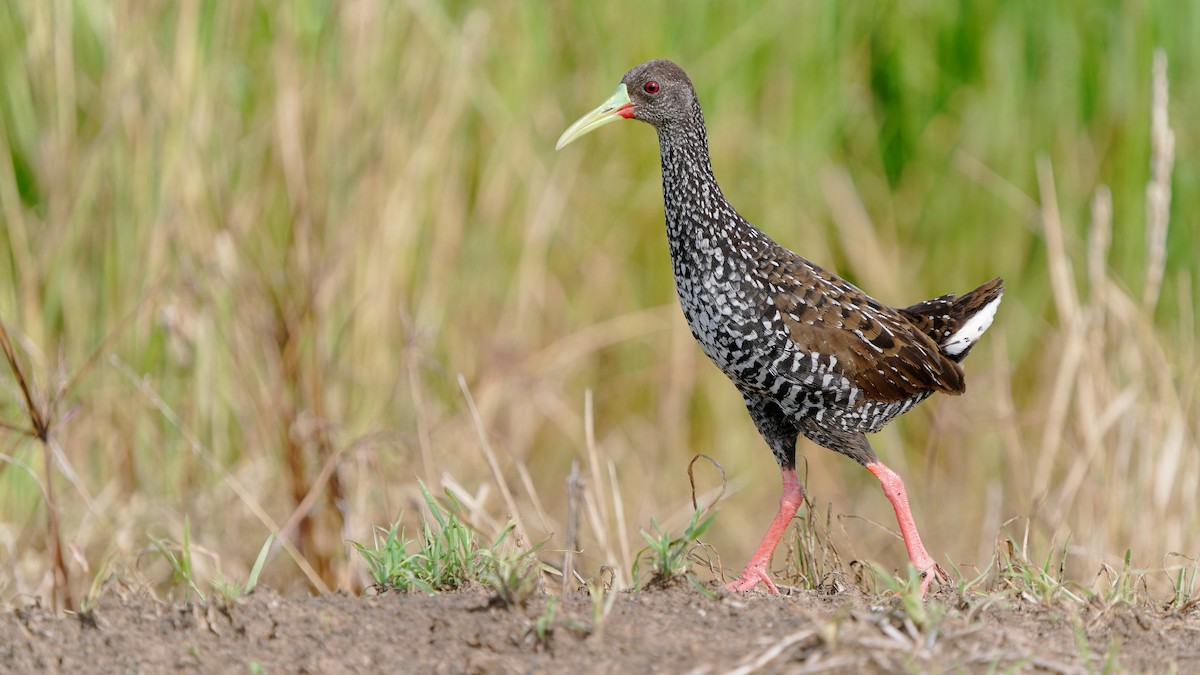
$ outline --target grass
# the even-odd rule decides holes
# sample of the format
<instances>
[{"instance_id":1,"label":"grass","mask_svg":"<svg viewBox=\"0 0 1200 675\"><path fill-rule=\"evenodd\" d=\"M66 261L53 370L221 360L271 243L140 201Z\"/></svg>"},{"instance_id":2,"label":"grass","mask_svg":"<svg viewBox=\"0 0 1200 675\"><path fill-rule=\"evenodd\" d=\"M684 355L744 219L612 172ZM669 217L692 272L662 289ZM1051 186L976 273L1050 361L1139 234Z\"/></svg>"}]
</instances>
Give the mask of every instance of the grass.
<instances>
[{"instance_id":1,"label":"grass","mask_svg":"<svg viewBox=\"0 0 1200 675\"><path fill-rule=\"evenodd\" d=\"M846 586L845 577L846 570L833 539L833 506L828 504L823 519L811 499L806 499L803 509L797 516L791 538L785 540L788 544L784 576L788 578L795 587L805 590L838 590Z\"/></svg>"},{"instance_id":2,"label":"grass","mask_svg":"<svg viewBox=\"0 0 1200 675\"><path fill-rule=\"evenodd\" d=\"M600 637L603 633L605 624L618 596L613 589L608 588L603 582L591 581L586 588L592 601L592 613L591 624L588 628L588 633Z\"/></svg>"},{"instance_id":3,"label":"grass","mask_svg":"<svg viewBox=\"0 0 1200 675\"><path fill-rule=\"evenodd\" d=\"M11 2L0 8L0 323L10 338L9 374L0 383L0 604L39 595L67 608L86 596L96 561L135 559L149 532L189 533L194 580L251 576L288 592L363 589L376 581L351 544L403 511L397 533L421 531L422 482L455 498L480 541L494 542L511 524L514 550L572 551L563 579L575 586L611 567L614 588L627 588L644 524L682 532L692 523L682 466L700 452L727 467L731 494L705 538L735 568L754 547L777 501L777 473L734 391L696 349L676 306L662 230L657 155L649 129L617 124L556 155L553 140L639 60L668 55L688 68L706 109L717 176L735 205L777 239L897 305L1004 276L1009 290L995 325L967 362L969 394L931 400L877 437L876 448L905 477L925 542L938 559L986 570L1006 521L1027 516L1030 524L1007 574L1038 597L1073 602L1102 569L1145 585L1176 607L1194 606L1200 479L1200 354L1196 347L1200 191L1194 128L1200 10L1186 2L1119 6L1000 2L697 4L686 9L614 3L565 7L414 0L402 3L106 3ZM793 550L797 586L821 584L836 561L870 561L901 570L905 551L884 527L892 515L873 480L851 462L804 443L808 494L846 516L804 521L830 537L829 560L810 541ZM564 489L576 461L576 489Z\"/></svg>"},{"instance_id":4,"label":"grass","mask_svg":"<svg viewBox=\"0 0 1200 675\"><path fill-rule=\"evenodd\" d=\"M1167 608L1182 612L1186 612L1200 604L1200 588L1197 584L1197 575L1200 571L1200 567L1194 559L1190 559L1187 565L1181 565L1171 569L1173 574L1172 583L1172 593Z\"/></svg>"},{"instance_id":5,"label":"grass","mask_svg":"<svg viewBox=\"0 0 1200 675\"><path fill-rule=\"evenodd\" d=\"M252 592L257 586L259 577L275 539L275 534L268 536L261 549L258 556L250 570L247 580L243 583L221 580L214 580L213 585L225 602L232 602L243 596Z\"/></svg>"},{"instance_id":6,"label":"grass","mask_svg":"<svg viewBox=\"0 0 1200 675\"><path fill-rule=\"evenodd\" d=\"M557 609L557 596L550 596L546 598L544 611L532 622L527 631L526 638L532 641L535 650L549 650L555 628Z\"/></svg>"},{"instance_id":7,"label":"grass","mask_svg":"<svg viewBox=\"0 0 1200 675\"><path fill-rule=\"evenodd\" d=\"M700 586L691 572L693 549L704 546L698 539L708 530L715 517L716 513L706 515L697 509L682 533L677 536L661 528L653 518L650 533L644 530L640 532L648 545L637 554L631 574L636 586L641 586L640 568L643 561L648 559L650 571L650 585L666 586L678 579L686 579L694 585Z\"/></svg>"},{"instance_id":8,"label":"grass","mask_svg":"<svg viewBox=\"0 0 1200 675\"><path fill-rule=\"evenodd\" d=\"M171 583L182 585L185 590L183 603L191 602L193 595L201 602L205 602L206 598L194 574L193 553L191 543L189 522L185 518L182 541L177 545L172 544L164 540L157 539L152 542L153 549L168 563L171 571Z\"/></svg>"},{"instance_id":9,"label":"grass","mask_svg":"<svg viewBox=\"0 0 1200 675\"><path fill-rule=\"evenodd\" d=\"M152 537L149 546L142 551L133 570L120 570L120 561L115 556L107 559L94 576L80 608L84 612L89 611L107 587L117 581L134 582L135 587L142 587L151 593L165 586L168 601L186 604L195 601L203 603L214 597L227 604L233 603L256 589L262 571L276 538L274 534L267 536L244 582L229 579L220 568L219 553L206 548L197 550L192 543L190 521L185 518L181 539L177 541L164 537ZM197 574L198 562L204 558L211 558L218 561L216 572L207 579ZM165 563L168 574L165 582L153 581L155 562ZM182 597L175 594L175 588L183 588Z\"/></svg>"},{"instance_id":10,"label":"grass","mask_svg":"<svg viewBox=\"0 0 1200 675\"><path fill-rule=\"evenodd\" d=\"M494 592L497 599L502 605L509 607L523 606L536 595L541 594L543 577L538 556L541 546L536 546L529 550L496 552L495 547L483 550L487 561L485 583Z\"/></svg>"},{"instance_id":11,"label":"grass","mask_svg":"<svg viewBox=\"0 0 1200 675\"><path fill-rule=\"evenodd\" d=\"M477 533L459 518L457 505L450 496L453 511L440 505L422 483L418 482L430 517L423 520L419 541L413 542L404 536L399 518L387 529L377 529L373 544L369 546L355 542L353 544L369 570L376 592L383 593L390 591L434 593L462 588L475 583L489 585L505 605L522 605L537 588L539 581L536 553L539 547L517 552L505 551L502 547L515 526L506 526L489 546L479 544Z\"/></svg>"}]
</instances>

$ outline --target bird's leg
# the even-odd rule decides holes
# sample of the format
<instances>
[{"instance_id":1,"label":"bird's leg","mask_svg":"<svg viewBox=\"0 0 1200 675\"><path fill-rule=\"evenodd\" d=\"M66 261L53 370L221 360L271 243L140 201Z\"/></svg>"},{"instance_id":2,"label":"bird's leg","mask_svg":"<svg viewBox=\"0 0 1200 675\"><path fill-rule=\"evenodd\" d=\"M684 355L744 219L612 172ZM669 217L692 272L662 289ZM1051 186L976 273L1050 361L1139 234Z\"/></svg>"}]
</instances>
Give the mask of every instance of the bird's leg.
<instances>
[{"instance_id":1,"label":"bird's leg","mask_svg":"<svg viewBox=\"0 0 1200 675\"><path fill-rule=\"evenodd\" d=\"M887 497L892 504L895 511L899 527L911 562L924 576L919 589L923 598L935 576L939 576L944 580L949 580L947 575L930 556L922 543L912 515L903 481L899 475L880 462L866 464L866 468L878 478Z\"/></svg>"},{"instance_id":2,"label":"bird's leg","mask_svg":"<svg viewBox=\"0 0 1200 675\"><path fill-rule=\"evenodd\" d=\"M783 488L778 511L776 516L757 549L747 564L738 580L727 584L728 589L740 592L749 590L762 581L772 594L777 594L778 590L768 575L768 568L774 551L780 539L804 500L804 495L793 466L784 465L782 469L782 478Z\"/></svg>"}]
</instances>

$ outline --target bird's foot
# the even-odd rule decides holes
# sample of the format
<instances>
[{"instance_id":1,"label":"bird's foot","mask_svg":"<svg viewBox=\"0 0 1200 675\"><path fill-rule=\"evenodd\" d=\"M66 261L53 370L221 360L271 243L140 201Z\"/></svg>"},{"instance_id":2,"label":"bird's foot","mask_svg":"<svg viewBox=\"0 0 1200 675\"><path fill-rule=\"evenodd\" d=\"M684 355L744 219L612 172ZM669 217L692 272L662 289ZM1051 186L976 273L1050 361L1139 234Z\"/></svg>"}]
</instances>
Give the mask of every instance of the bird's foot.
<instances>
[{"instance_id":1,"label":"bird's foot","mask_svg":"<svg viewBox=\"0 0 1200 675\"><path fill-rule=\"evenodd\" d=\"M764 583L771 594L779 594L778 590L768 575L765 562L757 562L752 560L745 568L740 578L736 581L726 584L727 588L735 592L744 592L752 589L760 583Z\"/></svg>"},{"instance_id":2,"label":"bird's foot","mask_svg":"<svg viewBox=\"0 0 1200 675\"><path fill-rule=\"evenodd\" d=\"M922 570L922 580L920 586L920 592L922 599L928 595L928 590L935 578L941 582L950 583L949 575L935 562L931 562L930 566Z\"/></svg>"}]
</instances>

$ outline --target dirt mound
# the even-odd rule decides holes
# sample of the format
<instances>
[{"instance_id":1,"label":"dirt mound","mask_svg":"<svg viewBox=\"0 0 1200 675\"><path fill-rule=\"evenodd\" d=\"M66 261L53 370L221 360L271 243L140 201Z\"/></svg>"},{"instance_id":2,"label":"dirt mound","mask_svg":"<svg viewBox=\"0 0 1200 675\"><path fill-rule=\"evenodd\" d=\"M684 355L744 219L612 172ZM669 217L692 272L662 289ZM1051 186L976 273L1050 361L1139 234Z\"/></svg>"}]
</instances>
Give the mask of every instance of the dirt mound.
<instances>
[{"instance_id":1,"label":"dirt mound","mask_svg":"<svg viewBox=\"0 0 1200 675\"><path fill-rule=\"evenodd\" d=\"M946 592L929 603L922 628L892 600L871 599L854 591L830 596L811 593L736 596L720 592L711 598L686 585L671 589L617 594L608 613L597 621L597 605L583 594L554 598L540 597L521 608L502 608L485 592L464 592L434 596L397 594L361 598L335 594L289 599L263 589L230 605L206 604L170 607L146 598L106 596L87 614L61 616L35 606L0 614L0 671L143 672L433 672L438 673L555 672L819 672L978 671L1024 669L1080 674L1110 667L1139 671L1200 672L1200 618L1129 608L1076 612L985 601L965 603Z\"/></svg>"}]
</instances>

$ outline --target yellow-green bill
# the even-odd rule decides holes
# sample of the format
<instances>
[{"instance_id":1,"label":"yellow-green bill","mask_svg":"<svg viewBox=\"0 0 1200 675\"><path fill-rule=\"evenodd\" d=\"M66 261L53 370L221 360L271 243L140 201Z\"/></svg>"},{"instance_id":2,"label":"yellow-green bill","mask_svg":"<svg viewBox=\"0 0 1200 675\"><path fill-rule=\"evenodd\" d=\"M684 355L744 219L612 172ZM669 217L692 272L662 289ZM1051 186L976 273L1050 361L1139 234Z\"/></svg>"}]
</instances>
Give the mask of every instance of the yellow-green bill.
<instances>
[{"instance_id":1,"label":"yellow-green bill","mask_svg":"<svg viewBox=\"0 0 1200 675\"><path fill-rule=\"evenodd\" d=\"M578 138L602 126L621 119L628 119L633 116L632 103L625 84L621 83L610 97L598 107L573 123L560 137L556 145L556 151Z\"/></svg>"}]
</instances>

